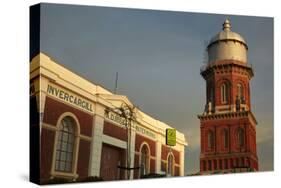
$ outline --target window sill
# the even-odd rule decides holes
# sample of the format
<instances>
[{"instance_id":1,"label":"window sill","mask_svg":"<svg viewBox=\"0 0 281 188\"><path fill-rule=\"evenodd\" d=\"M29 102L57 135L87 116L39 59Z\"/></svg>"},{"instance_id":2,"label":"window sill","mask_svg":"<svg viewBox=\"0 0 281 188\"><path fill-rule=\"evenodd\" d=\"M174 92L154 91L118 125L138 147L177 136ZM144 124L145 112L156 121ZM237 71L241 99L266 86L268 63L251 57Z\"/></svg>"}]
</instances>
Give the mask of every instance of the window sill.
<instances>
[{"instance_id":1,"label":"window sill","mask_svg":"<svg viewBox=\"0 0 281 188\"><path fill-rule=\"evenodd\" d=\"M80 176L76 173L69 173L65 172L53 171L52 173L51 171L51 176L54 177L59 177L68 178L71 179L69 178L76 179Z\"/></svg>"}]
</instances>

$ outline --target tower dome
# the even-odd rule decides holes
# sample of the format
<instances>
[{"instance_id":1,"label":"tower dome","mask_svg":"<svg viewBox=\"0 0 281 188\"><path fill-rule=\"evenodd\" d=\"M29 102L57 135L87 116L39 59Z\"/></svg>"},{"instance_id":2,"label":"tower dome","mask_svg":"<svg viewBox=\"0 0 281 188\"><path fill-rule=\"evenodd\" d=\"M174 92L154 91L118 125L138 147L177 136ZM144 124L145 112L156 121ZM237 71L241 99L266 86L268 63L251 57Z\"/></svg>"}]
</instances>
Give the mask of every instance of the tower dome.
<instances>
[{"instance_id":1,"label":"tower dome","mask_svg":"<svg viewBox=\"0 0 281 188\"><path fill-rule=\"evenodd\" d=\"M236 60L242 62L247 63L247 53L248 47L246 42L242 36L235 32L231 31L231 25L230 20L226 19L223 24L223 30L214 36L210 41L207 47L208 53L208 57L209 63L222 60Z\"/></svg>"}]
</instances>

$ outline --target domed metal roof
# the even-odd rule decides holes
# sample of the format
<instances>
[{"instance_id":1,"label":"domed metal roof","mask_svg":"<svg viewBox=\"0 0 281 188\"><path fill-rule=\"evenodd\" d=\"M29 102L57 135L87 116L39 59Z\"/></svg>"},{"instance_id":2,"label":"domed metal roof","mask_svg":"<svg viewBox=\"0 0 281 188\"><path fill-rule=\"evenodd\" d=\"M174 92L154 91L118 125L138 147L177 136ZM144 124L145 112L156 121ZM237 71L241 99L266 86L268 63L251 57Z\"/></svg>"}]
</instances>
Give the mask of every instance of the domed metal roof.
<instances>
[{"instance_id":1,"label":"domed metal roof","mask_svg":"<svg viewBox=\"0 0 281 188\"><path fill-rule=\"evenodd\" d=\"M229 20L227 18L223 24L223 31L220 32L213 37L210 41L208 47L214 43L218 41L231 40L237 41L243 43L248 49L246 42L242 36L235 32L231 31L231 25Z\"/></svg>"}]
</instances>

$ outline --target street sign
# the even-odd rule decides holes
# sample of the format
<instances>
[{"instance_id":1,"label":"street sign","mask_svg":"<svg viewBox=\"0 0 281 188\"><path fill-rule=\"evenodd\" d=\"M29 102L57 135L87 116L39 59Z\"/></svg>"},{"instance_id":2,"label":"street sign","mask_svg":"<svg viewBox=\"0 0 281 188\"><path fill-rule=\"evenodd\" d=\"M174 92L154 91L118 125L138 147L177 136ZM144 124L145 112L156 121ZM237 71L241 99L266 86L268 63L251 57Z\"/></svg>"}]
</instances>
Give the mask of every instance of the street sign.
<instances>
[{"instance_id":1,"label":"street sign","mask_svg":"<svg viewBox=\"0 0 281 188\"><path fill-rule=\"evenodd\" d=\"M174 129L168 128L170 129L166 129L166 145L171 146L175 146L176 144L176 129Z\"/></svg>"}]
</instances>

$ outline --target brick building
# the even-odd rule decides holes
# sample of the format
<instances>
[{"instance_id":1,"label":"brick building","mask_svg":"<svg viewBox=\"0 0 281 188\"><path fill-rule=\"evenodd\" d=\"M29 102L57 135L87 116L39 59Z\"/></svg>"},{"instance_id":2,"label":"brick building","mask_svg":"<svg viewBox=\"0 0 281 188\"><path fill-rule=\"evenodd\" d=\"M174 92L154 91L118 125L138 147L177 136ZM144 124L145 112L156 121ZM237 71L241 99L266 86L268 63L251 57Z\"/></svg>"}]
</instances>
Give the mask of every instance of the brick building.
<instances>
[{"instance_id":1,"label":"brick building","mask_svg":"<svg viewBox=\"0 0 281 188\"><path fill-rule=\"evenodd\" d=\"M60 65L44 54L42 52L32 59L30 66L30 100L31 114L38 114L38 116L32 116L31 121L31 144L37 144L32 142L38 136L40 141L39 145L40 149L39 171L41 184L48 183L49 180L55 177L61 177L78 181L94 175L105 180L133 179L137 179L144 175L154 173L175 176L184 176L184 149L187 144L184 135L177 131L176 138L176 145L170 148L165 145L165 132L170 126L149 116L134 106L133 104L126 96L114 94L102 87L92 83L74 73ZM31 157L31 167L34 164L37 159ZM132 116L127 117L126 109ZM124 168L132 168L128 171ZM37 129L40 135L36 134Z\"/></svg>"},{"instance_id":2,"label":"brick building","mask_svg":"<svg viewBox=\"0 0 281 188\"><path fill-rule=\"evenodd\" d=\"M254 75L253 70L247 59L247 53L248 47L244 39L237 33L231 31L231 26L229 20L226 20L223 25L223 30L213 37L210 41L207 47L208 55L208 63L201 68L201 74L206 82L206 106L203 114L197 116L200 120L201 142L200 169L200 174L221 173L248 171L258 171L258 160L256 148L256 120L251 110L250 93L250 80Z\"/></svg>"}]
</instances>

